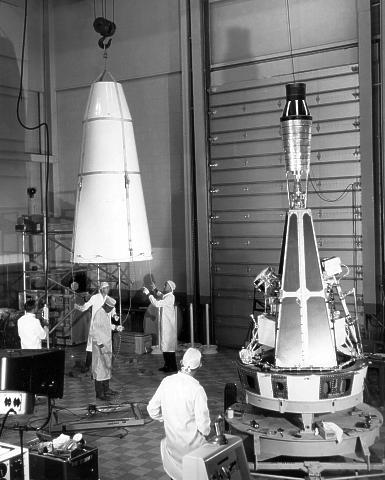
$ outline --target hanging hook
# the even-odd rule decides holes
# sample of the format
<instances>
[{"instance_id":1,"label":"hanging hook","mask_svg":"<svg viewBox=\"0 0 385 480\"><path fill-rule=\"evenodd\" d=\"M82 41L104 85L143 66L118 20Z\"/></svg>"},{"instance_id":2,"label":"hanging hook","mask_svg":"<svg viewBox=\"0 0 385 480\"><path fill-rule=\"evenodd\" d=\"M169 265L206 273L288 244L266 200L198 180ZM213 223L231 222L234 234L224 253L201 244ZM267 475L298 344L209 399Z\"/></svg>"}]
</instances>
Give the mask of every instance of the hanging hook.
<instances>
[{"instance_id":1,"label":"hanging hook","mask_svg":"<svg viewBox=\"0 0 385 480\"><path fill-rule=\"evenodd\" d=\"M110 38L106 41L107 38L113 36L116 30L116 26L114 22L107 19L103 17L98 17L94 20L93 25L95 31L101 35L101 37L98 42L99 47L104 50L110 47L112 39Z\"/></svg>"},{"instance_id":2,"label":"hanging hook","mask_svg":"<svg viewBox=\"0 0 385 480\"><path fill-rule=\"evenodd\" d=\"M99 47L104 50L110 47L112 41L111 37L106 43L106 38L108 37L101 37L98 42Z\"/></svg>"}]
</instances>

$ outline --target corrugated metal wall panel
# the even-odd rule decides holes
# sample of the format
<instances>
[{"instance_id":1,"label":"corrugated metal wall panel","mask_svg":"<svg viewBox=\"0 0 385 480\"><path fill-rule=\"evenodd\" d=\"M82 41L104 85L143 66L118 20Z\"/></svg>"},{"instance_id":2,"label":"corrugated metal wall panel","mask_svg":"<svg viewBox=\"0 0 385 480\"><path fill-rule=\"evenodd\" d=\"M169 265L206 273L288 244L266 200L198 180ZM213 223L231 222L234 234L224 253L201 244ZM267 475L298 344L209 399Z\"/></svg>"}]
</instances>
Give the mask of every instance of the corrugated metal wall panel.
<instances>
[{"instance_id":1,"label":"corrugated metal wall panel","mask_svg":"<svg viewBox=\"0 0 385 480\"><path fill-rule=\"evenodd\" d=\"M260 154L267 154L276 153L281 146L279 140L274 137L266 137L260 141L246 140L237 139L234 143L230 141L219 144L212 136L212 159L223 158L227 158L231 156L249 156L255 154L256 150ZM359 145L359 130L355 129L345 130L341 129L335 133L326 134L319 134L315 131L312 140L312 148L316 150L320 149L341 148L348 148L354 145Z\"/></svg>"},{"instance_id":2,"label":"corrugated metal wall panel","mask_svg":"<svg viewBox=\"0 0 385 480\"><path fill-rule=\"evenodd\" d=\"M285 216L283 213L280 219L255 222L246 222L241 220L237 222L218 223L212 224L212 233L213 243L215 243L215 239L217 236L232 235L236 234L242 236L259 236L282 235ZM343 235L348 232L352 232L352 218L347 218L347 216L338 218L317 220L314 216L314 211L313 213L313 217L316 235L323 235L327 236L332 235ZM358 235L360 235L360 221L358 224Z\"/></svg>"},{"instance_id":3,"label":"corrugated metal wall panel","mask_svg":"<svg viewBox=\"0 0 385 480\"><path fill-rule=\"evenodd\" d=\"M270 80L226 84L210 89L210 144L212 277L215 331L218 344L239 345L244 341L248 328L254 300L253 278L268 265L278 269L285 217L288 206L285 172L279 122L284 102L285 82ZM339 256L349 270L344 283L346 290L356 287L358 300L362 303L362 250L360 178L361 174L358 75L356 65L305 72L296 79L307 83L307 100L313 119L311 170L308 197L308 205L312 210L320 257ZM353 309L354 297L348 296L348 305Z\"/></svg>"},{"instance_id":4,"label":"corrugated metal wall panel","mask_svg":"<svg viewBox=\"0 0 385 480\"><path fill-rule=\"evenodd\" d=\"M272 128L276 129L277 127L274 123L279 114L276 110L259 113L255 111L242 114L235 114L228 111L231 107L228 107L225 112L221 109L215 110L211 110L212 120L212 131L220 140L222 132L230 132L234 130L234 118L237 118L237 130L245 131L261 128ZM313 107L311 111L315 124L316 130L318 127L318 122L328 122L330 125L330 118L339 117L342 103L346 116L345 122L349 117L355 120L359 114L358 101L348 101L344 103L340 102L337 104L332 104ZM257 104L255 108L260 107ZM328 116L330 113L333 117Z\"/></svg>"},{"instance_id":5,"label":"corrugated metal wall panel","mask_svg":"<svg viewBox=\"0 0 385 480\"><path fill-rule=\"evenodd\" d=\"M260 155L256 154L252 156L235 158L234 157L224 158L218 158L212 161L210 165L214 167L211 175L215 175L217 171L223 169L228 170L236 168L244 170L246 168L273 168L277 166L281 168L283 164L283 152L270 155L268 165L266 162L266 155ZM333 164L342 162L343 163L360 162L360 154L358 146L354 146L345 148L319 151L313 151L311 157L311 162L312 166L323 163Z\"/></svg>"},{"instance_id":6,"label":"corrugated metal wall panel","mask_svg":"<svg viewBox=\"0 0 385 480\"><path fill-rule=\"evenodd\" d=\"M273 247L258 249L252 247L248 239L240 238L238 244L235 248L225 248L220 241L216 247L214 257L219 264L225 263L230 257L232 262L243 264L245 254L250 255L252 258L253 263L270 265L278 263L279 259L280 248ZM361 252L355 252L355 249L349 248L334 248L326 249L322 244L322 248L319 249L320 255L322 257L340 256L343 251L343 263L352 266L356 260L352 255L357 255L358 261L363 259L361 257Z\"/></svg>"},{"instance_id":7,"label":"corrugated metal wall panel","mask_svg":"<svg viewBox=\"0 0 385 480\"><path fill-rule=\"evenodd\" d=\"M282 235L275 236L242 237L236 236L232 237L230 236L216 237L215 244L215 249L238 249L242 248L267 250L272 249L280 249L282 242ZM333 237L331 236L323 236L319 235L317 238L318 245L322 251L337 250L348 250L354 248L353 239L350 235L343 236L343 235Z\"/></svg>"},{"instance_id":8,"label":"corrugated metal wall panel","mask_svg":"<svg viewBox=\"0 0 385 480\"><path fill-rule=\"evenodd\" d=\"M283 164L277 165L269 165L253 168L240 168L237 172L237 182L242 183L246 182L257 181L262 177L268 181L273 180L276 182L280 177L284 177ZM345 162L321 162L314 164L313 162L311 170L313 179L324 178L330 176L343 178L346 173L346 166ZM212 175L212 184L216 186L220 186L225 184L234 183L234 169L222 169L218 171L216 168L213 168ZM356 161L349 161L349 176L360 176L360 162ZM280 188L286 189L286 178L280 182Z\"/></svg>"},{"instance_id":9,"label":"corrugated metal wall panel","mask_svg":"<svg viewBox=\"0 0 385 480\"><path fill-rule=\"evenodd\" d=\"M285 209L288 205L286 192L281 192L272 181L269 185L263 184L235 185L223 186L219 189L214 188L221 194L213 193L213 200L212 205L214 215L216 211L234 209L255 209L280 208ZM342 182L337 179L323 180L320 185L322 189L322 194L331 198L335 198L344 191L347 187L355 181L356 177L346 177ZM313 192L309 190L308 199L308 206L313 209L322 209L330 203L321 198ZM347 194L339 200L339 206L344 207L352 206L352 201Z\"/></svg>"},{"instance_id":10,"label":"corrugated metal wall panel","mask_svg":"<svg viewBox=\"0 0 385 480\"><path fill-rule=\"evenodd\" d=\"M262 102L262 105L269 105L270 109L279 106L283 107L282 87L286 84L277 77L263 80L245 81L239 84L233 83L211 86L211 97L210 106L218 109L222 109L230 105L238 104L242 106L249 103L252 104ZM345 65L345 66L329 68L322 71L322 80L320 83L320 76L321 70L307 71L301 74L301 80L307 83L307 102L309 106L319 103L323 99L322 103L332 103L343 98L347 101L351 100L350 93L352 91L356 99L359 87L358 78L358 70L357 65ZM269 109L262 108L257 111L264 111Z\"/></svg>"}]
</instances>

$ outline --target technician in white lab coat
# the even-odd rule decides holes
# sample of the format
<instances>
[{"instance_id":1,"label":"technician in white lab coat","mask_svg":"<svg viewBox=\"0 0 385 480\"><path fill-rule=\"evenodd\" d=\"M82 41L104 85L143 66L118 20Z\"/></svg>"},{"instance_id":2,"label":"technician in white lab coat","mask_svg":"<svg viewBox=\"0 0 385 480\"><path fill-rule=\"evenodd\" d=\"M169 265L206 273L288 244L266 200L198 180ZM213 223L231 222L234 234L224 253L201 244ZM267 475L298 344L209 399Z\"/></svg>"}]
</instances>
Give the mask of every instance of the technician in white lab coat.
<instances>
[{"instance_id":1,"label":"technician in white lab coat","mask_svg":"<svg viewBox=\"0 0 385 480\"><path fill-rule=\"evenodd\" d=\"M92 295L90 299L82 305L75 304L75 309L83 312L87 310L91 307L91 318L89 331L91 330L93 323L94 317L96 313L104 304L109 292L110 287L107 282L101 282L98 293ZM88 335L86 351L85 369L88 370L90 369L92 362L92 339L89 333ZM112 318L116 317L116 311L114 306L110 314L111 319Z\"/></svg>"},{"instance_id":2,"label":"technician in white lab coat","mask_svg":"<svg viewBox=\"0 0 385 480\"><path fill-rule=\"evenodd\" d=\"M95 386L96 398L104 401L109 400L111 395L116 395L118 392L111 390L109 384L111 378L112 358L112 344L111 331L114 327L111 323L110 313L116 305L116 300L106 295L105 304L95 313L93 322L90 331L90 336L92 340L92 375L95 382Z\"/></svg>"},{"instance_id":3,"label":"technician in white lab coat","mask_svg":"<svg viewBox=\"0 0 385 480\"><path fill-rule=\"evenodd\" d=\"M22 349L42 349L42 340L47 338L48 329L42 327L40 320L36 316L37 307L35 299L30 299L26 301L24 306L25 314L18 319L18 336L19 334Z\"/></svg>"},{"instance_id":4,"label":"technician in white lab coat","mask_svg":"<svg viewBox=\"0 0 385 480\"><path fill-rule=\"evenodd\" d=\"M185 455L199 447L206 442L206 438L210 432L210 419L206 394L202 386L194 377L201 364L201 354L199 350L191 347L185 353L181 362L182 367L180 372L163 379L147 407L150 417L164 423L166 437L161 442L161 454L164 470L173 480L182 480L182 460Z\"/></svg>"},{"instance_id":5,"label":"technician in white lab coat","mask_svg":"<svg viewBox=\"0 0 385 480\"><path fill-rule=\"evenodd\" d=\"M142 291L147 295L152 305L161 308L159 317L161 327L160 331L161 335L160 343L160 347L162 351L165 365L158 370L168 373L172 373L177 372L176 353L175 355L177 344L177 321L175 313L175 297L173 293L176 287L175 283L171 280L167 280L164 285L162 298L155 298L154 295L149 294L149 291L145 286Z\"/></svg>"}]
</instances>

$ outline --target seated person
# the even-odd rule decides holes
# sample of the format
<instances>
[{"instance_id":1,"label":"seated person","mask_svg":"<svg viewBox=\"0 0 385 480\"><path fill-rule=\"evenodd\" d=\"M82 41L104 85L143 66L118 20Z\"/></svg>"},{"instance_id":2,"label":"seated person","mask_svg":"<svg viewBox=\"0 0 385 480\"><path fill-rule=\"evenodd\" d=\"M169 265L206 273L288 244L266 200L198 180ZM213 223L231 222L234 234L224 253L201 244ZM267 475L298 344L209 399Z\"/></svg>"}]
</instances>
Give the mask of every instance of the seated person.
<instances>
[{"instance_id":1,"label":"seated person","mask_svg":"<svg viewBox=\"0 0 385 480\"><path fill-rule=\"evenodd\" d=\"M164 423L165 437L161 442L161 454L164 470L172 480L182 480L182 462L184 456L205 443L210 431L210 419L205 390L194 377L201 366L201 352L195 348L189 348L185 353L181 362L181 371L163 379L147 407L150 417Z\"/></svg>"}]
</instances>

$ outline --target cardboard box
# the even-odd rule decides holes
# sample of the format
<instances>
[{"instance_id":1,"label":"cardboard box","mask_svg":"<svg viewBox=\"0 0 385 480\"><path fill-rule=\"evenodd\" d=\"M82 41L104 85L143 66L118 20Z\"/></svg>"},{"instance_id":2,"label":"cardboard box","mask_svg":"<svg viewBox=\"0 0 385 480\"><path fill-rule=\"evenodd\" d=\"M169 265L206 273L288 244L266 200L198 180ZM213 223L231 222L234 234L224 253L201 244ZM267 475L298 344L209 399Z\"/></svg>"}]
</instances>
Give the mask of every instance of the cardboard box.
<instances>
[{"instance_id":1,"label":"cardboard box","mask_svg":"<svg viewBox=\"0 0 385 480\"><path fill-rule=\"evenodd\" d=\"M329 428L327 423L322 422L318 422L317 421L316 426L318 428L319 434L323 439L328 440L336 440L337 438L335 430Z\"/></svg>"},{"instance_id":2,"label":"cardboard box","mask_svg":"<svg viewBox=\"0 0 385 480\"><path fill-rule=\"evenodd\" d=\"M150 334L146 334L137 332L126 332L121 332L121 337L120 352L124 353L139 354L143 354L147 352L151 351L152 345L152 337Z\"/></svg>"}]
</instances>

